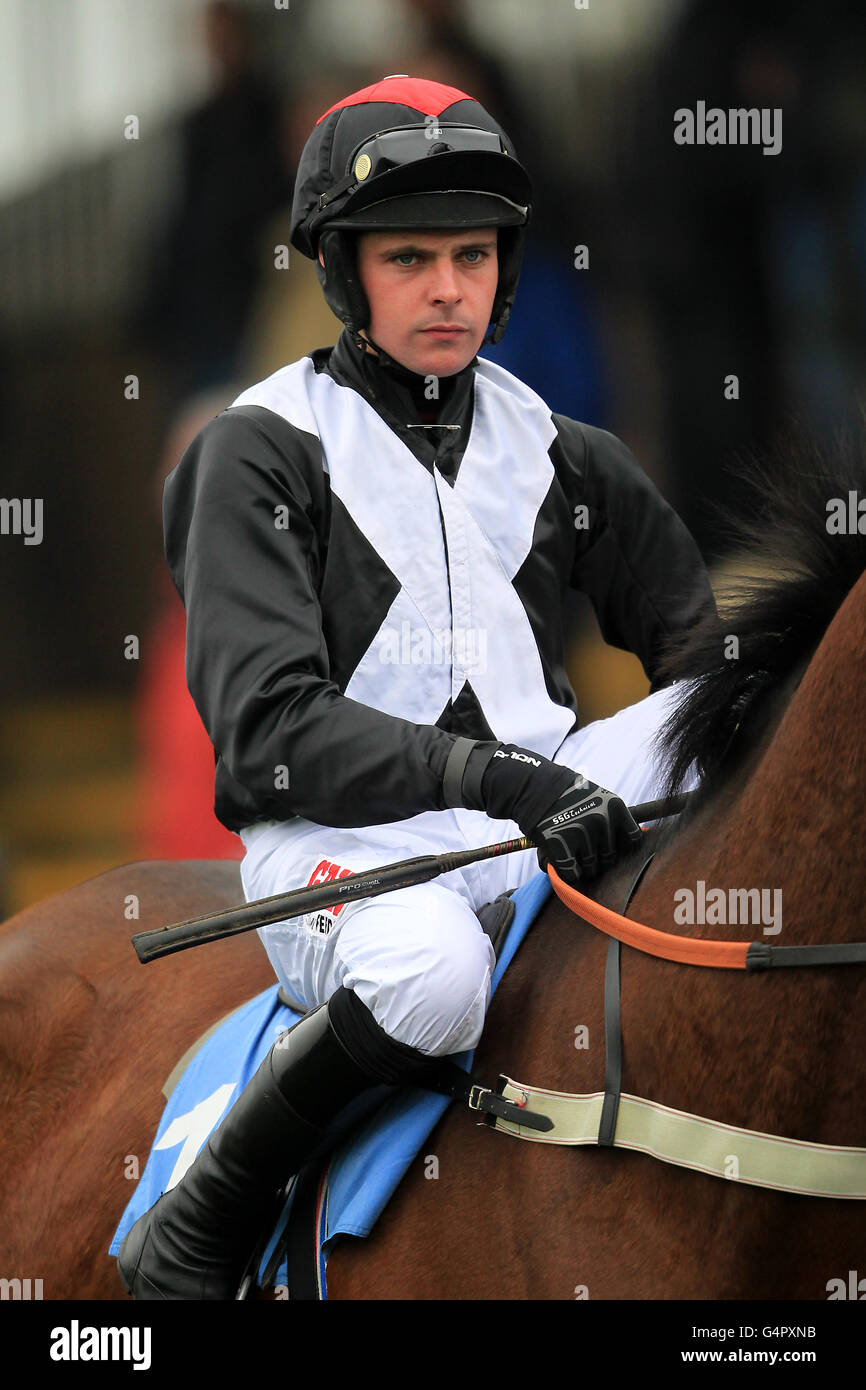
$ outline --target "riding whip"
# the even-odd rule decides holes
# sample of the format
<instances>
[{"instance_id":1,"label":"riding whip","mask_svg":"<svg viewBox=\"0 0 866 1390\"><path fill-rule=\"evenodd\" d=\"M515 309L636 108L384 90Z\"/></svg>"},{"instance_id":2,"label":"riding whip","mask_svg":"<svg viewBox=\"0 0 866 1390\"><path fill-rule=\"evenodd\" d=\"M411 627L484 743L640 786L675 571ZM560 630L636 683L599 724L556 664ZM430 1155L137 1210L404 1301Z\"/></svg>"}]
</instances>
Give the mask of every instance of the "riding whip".
<instances>
[{"instance_id":1,"label":"riding whip","mask_svg":"<svg viewBox=\"0 0 866 1390\"><path fill-rule=\"evenodd\" d=\"M537 847L529 838L521 837L479 848L411 858L334 881L303 887L175 924L139 933L131 938L141 964L147 962L203 943L238 934L316 910L426 882L440 875L475 862ZM630 814L637 823L676 814L685 805L689 792L679 796L640 804L630 808Z\"/></svg>"}]
</instances>

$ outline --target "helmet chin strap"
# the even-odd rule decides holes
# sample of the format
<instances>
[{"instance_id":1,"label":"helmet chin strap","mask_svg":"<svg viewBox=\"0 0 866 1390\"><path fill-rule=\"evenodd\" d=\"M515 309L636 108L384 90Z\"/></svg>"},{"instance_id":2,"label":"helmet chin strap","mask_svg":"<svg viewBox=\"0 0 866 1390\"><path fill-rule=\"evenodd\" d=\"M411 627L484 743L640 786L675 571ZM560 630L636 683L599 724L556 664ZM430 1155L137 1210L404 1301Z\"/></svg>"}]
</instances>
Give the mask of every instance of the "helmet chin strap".
<instances>
[{"instance_id":1,"label":"helmet chin strap","mask_svg":"<svg viewBox=\"0 0 866 1390\"><path fill-rule=\"evenodd\" d=\"M395 359L370 337L366 329L358 329L352 328L351 332L356 346L364 353L368 354L368 349L372 349L381 365L398 367L405 371L409 370Z\"/></svg>"},{"instance_id":2,"label":"helmet chin strap","mask_svg":"<svg viewBox=\"0 0 866 1390\"><path fill-rule=\"evenodd\" d=\"M371 339L366 328L359 328L351 327L350 330L356 345L360 350L366 352L370 349L374 350L376 354L385 359L390 360L388 354L375 341Z\"/></svg>"}]
</instances>

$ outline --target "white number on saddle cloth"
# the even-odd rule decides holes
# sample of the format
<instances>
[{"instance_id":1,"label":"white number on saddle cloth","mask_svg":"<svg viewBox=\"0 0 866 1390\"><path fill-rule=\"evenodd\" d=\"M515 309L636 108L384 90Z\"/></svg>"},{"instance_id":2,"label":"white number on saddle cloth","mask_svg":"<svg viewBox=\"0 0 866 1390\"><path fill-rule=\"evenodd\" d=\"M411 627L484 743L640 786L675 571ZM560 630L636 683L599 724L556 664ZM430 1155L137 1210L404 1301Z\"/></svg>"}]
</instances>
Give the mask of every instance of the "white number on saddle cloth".
<instances>
[{"instance_id":1,"label":"white number on saddle cloth","mask_svg":"<svg viewBox=\"0 0 866 1390\"><path fill-rule=\"evenodd\" d=\"M193 1162L204 1142L220 1120L236 1087L236 1083L223 1085L185 1114L175 1117L160 1140L154 1145L155 1149L163 1150L172 1148L179 1144L184 1143L165 1190L170 1190L179 1182Z\"/></svg>"}]
</instances>

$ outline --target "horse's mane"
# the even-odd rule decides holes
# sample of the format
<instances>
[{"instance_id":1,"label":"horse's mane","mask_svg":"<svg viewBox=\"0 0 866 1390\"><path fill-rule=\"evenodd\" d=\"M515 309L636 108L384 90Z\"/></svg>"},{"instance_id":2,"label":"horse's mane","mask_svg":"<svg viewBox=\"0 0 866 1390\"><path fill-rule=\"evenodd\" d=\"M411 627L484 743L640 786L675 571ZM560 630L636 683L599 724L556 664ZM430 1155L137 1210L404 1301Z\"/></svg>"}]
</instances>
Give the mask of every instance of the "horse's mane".
<instances>
[{"instance_id":1,"label":"horse's mane","mask_svg":"<svg viewBox=\"0 0 866 1390\"><path fill-rule=\"evenodd\" d=\"M657 735L655 746L660 765L667 768L665 795L675 795L692 767L701 778L701 802L716 791L761 731L771 695L804 668L841 603L866 568L866 533L832 534L828 527L830 499L841 498L847 515L849 490L866 497L866 429L840 440L832 464L815 442L782 448L767 461L747 460L731 471L749 496L749 505L737 514L723 512L719 524L734 549L737 578L715 585L719 616L707 614L684 636L668 642L663 655L661 681L684 680L684 697ZM737 637L738 656L725 655L730 636ZM730 755L733 736L739 725L735 761Z\"/></svg>"}]
</instances>

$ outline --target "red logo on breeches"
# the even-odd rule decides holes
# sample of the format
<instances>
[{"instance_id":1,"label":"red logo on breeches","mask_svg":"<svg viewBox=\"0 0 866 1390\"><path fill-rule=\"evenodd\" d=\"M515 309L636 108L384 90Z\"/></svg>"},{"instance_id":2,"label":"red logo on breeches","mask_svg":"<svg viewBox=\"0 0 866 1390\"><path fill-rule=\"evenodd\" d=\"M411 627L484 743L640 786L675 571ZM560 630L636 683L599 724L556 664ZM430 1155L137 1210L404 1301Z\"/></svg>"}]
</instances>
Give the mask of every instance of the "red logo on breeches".
<instances>
[{"instance_id":1,"label":"red logo on breeches","mask_svg":"<svg viewBox=\"0 0 866 1390\"><path fill-rule=\"evenodd\" d=\"M313 871L307 886L311 886L318 883L329 882L351 876L354 872L344 868L333 862L322 859ZM346 904L343 902L324 909L336 916Z\"/></svg>"}]
</instances>

